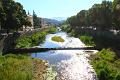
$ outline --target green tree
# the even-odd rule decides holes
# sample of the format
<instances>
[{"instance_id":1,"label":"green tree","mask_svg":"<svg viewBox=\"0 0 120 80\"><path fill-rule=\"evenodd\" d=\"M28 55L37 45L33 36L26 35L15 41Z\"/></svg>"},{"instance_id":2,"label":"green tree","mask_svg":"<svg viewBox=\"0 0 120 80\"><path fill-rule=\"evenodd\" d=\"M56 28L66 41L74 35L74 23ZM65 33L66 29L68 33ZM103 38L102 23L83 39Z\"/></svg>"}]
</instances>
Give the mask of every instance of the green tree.
<instances>
[{"instance_id":1,"label":"green tree","mask_svg":"<svg viewBox=\"0 0 120 80\"><path fill-rule=\"evenodd\" d=\"M36 13L33 11L33 24L35 28L41 28L41 18L37 17Z\"/></svg>"},{"instance_id":2,"label":"green tree","mask_svg":"<svg viewBox=\"0 0 120 80\"><path fill-rule=\"evenodd\" d=\"M13 30L17 30L23 26L23 25L27 25L25 24L30 22L28 21L27 16L25 10L24 10L22 5L19 3L12 0L1 0L2 4L2 11L3 11L0 15L1 17L2 15L1 24L2 29Z\"/></svg>"},{"instance_id":3,"label":"green tree","mask_svg":"<svg viewBox=\"0 0 120 80\"><path fill-rule=\"evenodd\" d=\"M113 3L113 7L112 5L113 9L113 21L114 19L113 24L113 25L115 29L120 29L119 25L120 27L120 0L114 0Z\"/></svg>"}]
</instances>

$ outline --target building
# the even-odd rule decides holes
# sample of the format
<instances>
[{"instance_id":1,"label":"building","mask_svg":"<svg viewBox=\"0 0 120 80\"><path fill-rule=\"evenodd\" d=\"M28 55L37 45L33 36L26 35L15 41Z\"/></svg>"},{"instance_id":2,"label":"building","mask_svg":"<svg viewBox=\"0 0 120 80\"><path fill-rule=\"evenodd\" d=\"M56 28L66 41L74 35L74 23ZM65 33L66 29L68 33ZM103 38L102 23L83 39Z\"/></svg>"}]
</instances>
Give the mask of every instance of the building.
<instances>
[{"instance_id":1,"label":"building","mask_svg":"<svg viewBox=\"0 0 120 80\"><path fill-rule=\"evenodd\" d=\"M49 25L47 23L43 18L42 18L41 19L41 27L44 28Z\"/></svg>"},{"instance_id":2,"label":"building","mask_svg":"<svg viewBox=\"0 0 120 80\"><path fill-rule=\"evenodd\" d=\"M24 30L27 31L35 29L34 28L33 20L33 16L31 15L27 15L28 20L31 22L32 26L23 26L23 32Z\"/></svg>"}]
</instances>

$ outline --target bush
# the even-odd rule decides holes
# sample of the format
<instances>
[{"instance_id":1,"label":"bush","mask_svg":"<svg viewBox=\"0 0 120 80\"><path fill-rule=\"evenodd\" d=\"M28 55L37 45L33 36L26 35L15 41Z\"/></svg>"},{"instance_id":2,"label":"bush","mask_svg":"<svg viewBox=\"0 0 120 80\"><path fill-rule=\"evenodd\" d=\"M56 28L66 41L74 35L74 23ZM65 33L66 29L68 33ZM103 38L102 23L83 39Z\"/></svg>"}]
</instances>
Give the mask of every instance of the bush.
<instances>
[{"instance_id":1,"label":"bush","mask_svg":"<svg viewBox=\"0 0 120 80\"><path fill-rule=\"evenodd\" d=\"M17 40L16 48L26 48L30 47L35 46L41 43L45 40L45 37L47 33L45 32L39 32L37 33L36 33L30 36L26 36L22 37Z\"/></svg>"},{"instance_id":2,"label":"bush","mask_svg":"<svg viewBox=\"0 0 120 80\"><path fill-rule=\"evenodd\" d=\"M27 36L21 37L17 40L16 44L16 48L27 48L38 45L44 41L45 41L46 35L49 33L53 33L57 31L57 28L53 27L51 27L48 31L38 32L31 35L32 36Z\"/></svg>"},{"instance_id":3,"label":"bush","mask_svg":"<svg viewBox=\"0 0 120 80\"><path fill-rule=\"evenodd\" d=\"M53 39L51 40L58 42L64 42L64 39L59 36L55 36L51 38Z\"/></svg>"},{"instance_id":4,"label":"bush","mask_svg":"<svg viewBox=\"0 0 120 80\"><path fill-rule=\"evenodd\" d=\"M30 37L23 37L17 40L16 48L27 48L31 46L32 45L32 41Z\"/></svg>"},{"instance_id":5,"label":"bush","mask_svg":"<svg viewBox=\"0 0 120 80\"><path fill-rule=\"evenodd\" d=\"M93 42L93 38L89 36L80 36L80 40L88 46L95 46L95 43Z\"/></svg>"},{"instance_id":6,"label":"bush","mask_svg":"<svg viewBox=\"0 0 120 80\"><path fill-rule=\"evenodd\" d=\"M102 69L100 72L99 80L107 80L107 71L106 73L105 69Z\"/></svg>"},{"instance_id":7,"label":"bush","mask_svg":"<svg viewBox=\"0 0 120 80\"><path fill-rule=\"evenodd\" d=\"M46 34L48 33L45 32L38 32L40 33L33 34L31 37L32 42L32 46L38 45L38 44L43 42L45 39Z\"/></svg>"},{"instance_id":8,"label":"bush","mask_svg":"<svg viewBox=\"0 0 120 80\"><path fill-rule=\"evenodd\" d=\"M96 54L95 54L91 56L92 58L91 63L93 66L93 67L95 70L99 79L102 80L115 80L116 76L115 78L116 75L120 75L120 65L119 67L120 63L120 62L119 58L118 60L114 52L109 49L104 49L102 50ZM103 79L104 78L106 79Z\"/></svg>"},{"instance_id":9,"label":"bush","mask_svg":"<svg viewBox=\"0 0 120 80\"><path fill-rule=\"evenodd\" d=\"M116 74L115 80L120 80L120 74L118 74L117 76Z\"/></svg>"},{"instance_id":10,"label":"bush","mask_svg":"<svg viewBox=\"0 0 120 80\"><path fill-rule=\"evenodd\" d=\"M54 33L58 31L56 27L51 27L48 31L48 33Z\"/></svg>"}]
</instances>

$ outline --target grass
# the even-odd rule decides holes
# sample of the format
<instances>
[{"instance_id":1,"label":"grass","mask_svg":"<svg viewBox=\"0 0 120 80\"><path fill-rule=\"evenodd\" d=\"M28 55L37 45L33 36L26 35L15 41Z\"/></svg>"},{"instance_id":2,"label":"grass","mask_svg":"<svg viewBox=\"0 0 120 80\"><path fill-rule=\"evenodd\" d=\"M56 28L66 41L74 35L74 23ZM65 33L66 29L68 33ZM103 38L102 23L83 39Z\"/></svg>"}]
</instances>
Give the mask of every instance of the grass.
<instances>
[{"instance_id":1,"label":"grass","mask_svg":"<svg viewBox=\"0 0 120 80\"><path fill-rule=\"evenodd\" d=\"M33 59L29 57L21 55L17 55L9 54L8 55L2 56L0 56L0 80L45 80L47 76L48 77L49 77L52 75L48 76L48 74L51 74L53 73L51 72L48 73L48 64L45 63L48 63L44 61L39 59ZM53 77L55 77L54 75Z\"/></svg>"},{"instance_id":2,"label":"grass","mask_svg":"<svg viewBox=\"0 0 120 80\"><path fill-rule=\"evenodd\" d=\"M59 42L64 42L64 39L59 36L54 36L53 38L52 36L52 41Z\"/></svg>"},{"instance_id":3,"label":"grass","mask_svg":"<svg viewBox=\"0 0 120 80\"><path fill-rule=\"evenodd\" d=\"M92 55L91 57L92 61L91 59L91 65L92 63L93 67L95 70L99 79L100 80L120 80L120 59L117 58L114 52L109 49L104 49L102 50L96 54Z\"/></svg>"},{"instance_id":4,"label":"grass","mask_svg":"<svg viewBox=\"0 0 120 80\"><path fill-rule=\"evenodd\" d=\"M31 80L32 78L32 65L33 67L32 63L32 59L29 58L25 56L18 56L10 54L5 56L0 56L0 80Z\"/></svg>"}]
</instances>

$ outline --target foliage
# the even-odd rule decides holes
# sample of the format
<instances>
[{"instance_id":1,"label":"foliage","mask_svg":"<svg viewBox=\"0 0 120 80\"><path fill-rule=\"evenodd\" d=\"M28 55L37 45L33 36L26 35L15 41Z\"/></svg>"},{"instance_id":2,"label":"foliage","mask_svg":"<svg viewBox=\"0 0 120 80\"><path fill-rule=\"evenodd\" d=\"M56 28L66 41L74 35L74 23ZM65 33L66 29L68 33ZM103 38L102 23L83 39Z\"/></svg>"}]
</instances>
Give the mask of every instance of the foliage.
<instances>
[{"instance_id":1,"label":"foliage","mask_svg":"<svg viewBox=\"0 0 120 80\"><path fill-rule=\"evenodd\" d=\"M118 79L119 77L120 76L116 77L118 76L116 75L120 75L120 67L119 66L120 60L118 59L117 58L114 52L113 52L109 49L104 49L102 50L96 54L92 55L91 58L92 59L91 63L93 66L93 67L95 70L99 79L102 80L115 80L117 78Z\"/></svg>"},{"instance_id":2,"label":"foliage","mask_svg":"<svg viewBox=\"0 0 120 80\"><path fill-rule=\"evenodd\" d=\"M119 29L120 29L119 25L120 27L120 0L114 0L113 3L113 22L114 26L117 26L114 28Z\"/></svg>"},{"instance_id":3,"label":"foliage","mask_svg":"<svg viewBox=\"0 0 120 80\"><path fill-rule=\"evenodd\" d=\"M58 42L64 42L64 39L59 36L55 36L51 38L53 39L51 40Z\"/></svg>"},{"instance_id":4,"label":"foliage","mask_svg":"<svg viewBox=\"0 0 120 80\"><path fill-rule=\"evenodd\" d=\"M93 41L93 37L87 36L80 36L80 40L88 46L95 46L95 43Z\"/></svg>"},{"instance_id":5,"label":"foliage","mask_svg":"<svg viewBox=\"0 0 120 80\"><path fill-rule=\"evenodd\" d=\"M104 69L100 71L100 73L99 80L107 80L107 73Z\"/></svg>"},{"instance_id":6,"label":"foliage","mask_svg":"<svg viewBox=\"0 0 120 80\"><path fill-rule=\"evenodd\" d=\"M69 17L65 22L63 26L62 24L62 29L67 32L71 35L75 37L79 37L84 35L92 36L93 38L93 40L95 44L98 49L105 48L111 48L118 49L120 46L120 36L118 32L116 31L112 32L111 30L119 30L120 28L120 11L119 7L120 9L119 3L120 5L120 0L114 0L113 2L109 1L103 0L101 4L95 4L88 10L81 10L77 15Z\"/></svg>"},{"instance_id":7,"label":"foliage","mask_svg":"<svg viewBox=\"0 0 120 80\"><path fill-rule=\"evenodd\" d=\"M40 43L41 43L45 40L46 32L38 32L30 36L26 36L22 37L17 40L16 48L26 48L34 46L39 44Z\"/></svg>"},{"instance_id":8,"label":"foliage","mask_svg":"<svg viewBox=\"0 0 120 80\"><path fill-rule=\"evenodd\" d=\"M116 76L115 80L120 80L120 74L116 75Z\"/></svg>"},{"instance_id":9,"label":"foliage","mask_svg":"<svg viewBox=\"0 0 120 80\"><path fill-rule=\"evenodd\" d=\"M2 29L13 30L17 30L23 26L23 25L27 26L31 25L28 20L25 10L24 10L22 5L20 3L16 2L13 0L0 0L0 4L2 5L0 9L1 13L0 14L0 21L1 25L0 23Z\"/></svg>"},{"instance_id":10,"label":"foliage","mask_svg":"<svg viewBox=\"0 0 120 80\"><path fill-rule=\"evenodd\" d=\"M79 31L84 28L84 29L88 28L92 28L92 29L96 28L98 30L105 30L116 29L120 29L119 24L120 26L119 22L120 24L120 5L119 0L114 0L113 3L110 1L103 0L101 4L95 4L88 10L81 10L77 15L69 17L66 22L66 23L70 25L70 28L75 30L76 32Z\"/></svg>"},{"instance_id":11,"label":"foliage","mask_svg":"<svg viewBox=\"0 0 120 80\"><path fill-rule=\"evenodd\" d=\"M19 39L18 38L16 48L26 48L31 47L32 43L32 39L31 41L30 37L23 37Z\"/></svg>"},{"instance_id":12,"label":"foliage","mask_svg":"<svg viewBox=\"0 0 120 80\"><path fill-rule=\"evenodd\" d=\"M41 22L42 24L41 19L42 18L37 17L36 13L33 11L33 24L35 28L41 28L42 27Z\"/></svg>"},{"instance_id":13,"label":"foliage","mask_svg":"<svg viewBox=\"0 0 120 80\"><path fill-rule=\"evenodd\" d=\"M46 32L50 33L54 33L58 31L56 27L52 26L54 27L52 27Z\"/></svg>"},{"instance_id":14,"label":"foliage","mask_svg":"<svg viewBox=\"0 0 120 80\"><path fill-rule=\"evenodd\" d=\"M29 36L23 36L19 38L16 42L16 48L28 48L33 46L37 46L38 45L44 41L45 41L45 38L48 33L53 33L57 31L57 28L53 27L52 26L49 30L40 32L37 32Z\"/></svg>"},{"instance_id":15,"label":"foliage","mask_svg":"<svg viewBox=\"0 0 120 80\"><path fill-rule=\"evenodd\" d=\"M47 33L45 32L40 32L33 34L31 37L32 43L32 47L34 45L38 45L38 44L43 42L45 39L45 37Z\"/></svg>"}]
</instances>

